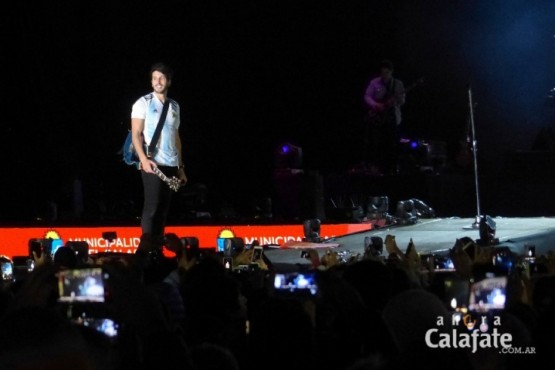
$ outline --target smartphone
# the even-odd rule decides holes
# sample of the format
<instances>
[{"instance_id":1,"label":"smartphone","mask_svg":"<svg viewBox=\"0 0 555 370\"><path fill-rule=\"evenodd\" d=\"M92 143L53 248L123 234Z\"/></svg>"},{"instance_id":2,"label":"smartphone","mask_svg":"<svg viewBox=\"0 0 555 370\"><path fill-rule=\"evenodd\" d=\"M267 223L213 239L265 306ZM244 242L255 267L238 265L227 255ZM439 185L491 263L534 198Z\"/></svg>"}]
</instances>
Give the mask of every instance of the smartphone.
<instances>
[{"instance_id":1,"label":"smartphone","mask_svg":"<svg viewBox=\"0 0 555 370\"><path fill-rule=\"evenodd\" d=\"M226 270L227 271L231 271L233 268L233 258L231 257L224 257L223 260L224 267Z\"/></svg>"},{"instance_id":2,"label":"smartphone","mask_svg":"<svg viewBox=\"0 0 555 370\"><path fill-rule=\"evenodd\" d=\"M200 259L201 255L199 247L199 242L198 238L194 237L181 237L180 240L187 260L198 259L196 260Z\"/></svg>"},{"instance_id":3,"label":"smartphone","mask_svg":"<svg viewBox=\"0 0 555 370\"><path fill-rule=\"evenodd\" d=\"M259 246L255 246L253 250L251 261L251 263L256 263L260 260L262 259L263 253L263 247Z\"/></svg>"},{"instance_id":4,"label":"smartphone","mask_svg":"<svg viewBox=\"0 0 555 370\"><path fill-rule=\"evenodd\" d=\"M37 258L41 258L44 252L47 259L51 259L53 255L52 252L52 239L30 239L28 245L28 250L29 258L33 259L33 253L34 251Z\"/></svg>"},{"instance_id":5,"label":"smartphone","mask_svg":"<svg viewBox=\"0 0 555 370\"><path fill-rule=\"evenodd\" d=\"M64 246L64 244L63 240L59 239L51 239L51 253L52 257L54 256L56 252L60 247Z\"/></svg>"},{"instance_id":6,"label":"smartphone","mask_svg":"<svg viewBox=\"0 0 555 370\"><path fill-rule=\"evenodd\" d=\"M511 251L507 248L500 248L496 249L493 257L493 264L496 270L508 274L512 269L514 265L514 259Z\"/></svg>"},{"instance_id":7,"label":"smartphone","mask_svg":"<svg viewBox=\"0 0 555 370\"><path fill-rule=\"evenodd\" d=\"M455 267L450 257L444 256L433 256L434 260L434 270L439 272L444 271L455 271Z\"/></svg>"},{"instance_id":8,"label":"smartphone","mask_svg":"<svg viewBox=\"0 0 555 370\"><path fill-rule=\"evenodd\" d=\"M217 238L217 251L220 252L225 252L226 243L226 239L229 239L227 238Z\"/></svg>"},{"instance_id":9,"label":"smartphone","mask_svg":"<svg viewBox=\"0 0 555 370\"><path fill-rule=\"evenodd\" d=\"M468 308L470 311L479 312L487 312L493 310L501 310L505 308L507 283L508 277L506 276L492 276L489 274L486 278L470 285Z\"/></svg>"},{"instance_id":10,"label":"smartphone","mask_svg":"<svg viewBox=\"0 0 555 370\"><path fill-rule=\"evenodd\" d=\"M445 304L450 308L454 310L462 308L466 308L469 298L470 284L468 280L451 276L453 277L448 277L443 281L443 285L444 289L443 291Z\"/></svg>"},{"instance_id":11,"label":"smartphone","mask_svg":"<svg viewBox=\"0 0 555 370\"><path fill-rule=\"evenodd\" d=\"M13 280L13 263L9 262L0 262L1 276L1 280L4 281L9 281Z\"/></svg>"},{"instance_id":12,"label":"smartphone","mask_svg":"<svg viewBox=\"0 0 555 370\"><path fill-rule=\"evenodd\" d=\"M313 295L317 295L318 289L314 272L297 272L293 273L276 273L274 279L274 291L278 292L297 293Z\"/></svg>"},{"instance_id":13,"label":"smartphone","mask_svg":"<svg viewBox=\"0 0 555 370\"><path fill-rule=\"evenodd\" d=\"M525 259L530 260L534 260L536 256L536 248L534 245L528 246L529 245L525 246L526 250L526 254Z\"/></svg>"},{"instance_id":14,"label":"smartphone","mask_svg":"<svg viewBox=\"0 0 555 370\"><path fill-rule=\"evenodd\" d=\"M98 267L88 268L65 270L60 271L58 274L59 302L105 302L106 298L106 294L105 283L109 276L102 268Z\"/></svg>"},{"instance_id":15,"label":"smartphone","mask_svg":"<svg viewBox=\"0 0 555 370\"><path fill-rule=\"evenodd\" d=\"M107 318L97 318L81 317L76 318L72 321L76 324L91 328L105 335L110 338L116 338L118 334L119 326L116 322L111 319Z\"/></svg>"}]
</instances>

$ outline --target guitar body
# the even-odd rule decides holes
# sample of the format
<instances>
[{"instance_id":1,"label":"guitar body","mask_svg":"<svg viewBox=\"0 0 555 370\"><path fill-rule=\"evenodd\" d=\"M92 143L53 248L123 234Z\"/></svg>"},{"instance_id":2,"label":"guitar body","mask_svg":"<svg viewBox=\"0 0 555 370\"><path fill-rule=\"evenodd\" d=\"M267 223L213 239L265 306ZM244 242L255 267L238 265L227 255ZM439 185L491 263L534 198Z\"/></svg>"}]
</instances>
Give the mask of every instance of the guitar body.
<instances>
[{"instance_id":1,"label":"guitar body","mask_svg":"<svg viewBox=\"0 0 555 370\"><path fill-rule=\"evenodd\" d=\"M123 157L124 162L128 165L132 165L136 167L138 169L140 169L140 161L134 149L132 141L132 134L130 130L126 138L122 149Z\"/></svg>"},{"instance_id":2,"label":"guitar body","mask_svg":"<svg viewBox=\"0 0 555 370\"><path fill-rule=\"evenodd\" d=\"M390 114L392 109L395 105L396 100L399 98L399 94L394 94L396 95L386 97L382 103L383 105L383 109L379 111L372 109L368 110L368 119L371 125L383 126L388 118L387 116ZM405 88L401 94L407 95L408 93L416 87L424 83L424 77L421 77L415 82L411 85Z\"/></svg>"},{"instance_id":3,"label":"guitar body","mask_svg":"<svg viewBox=\"0 0 555 370\"><path fill-rule=\"evenodd\" d=\"M139 171L141 168L141 164L139 159L133 147L131 130L126 137L122 150L124 162L128 165L134 165ZM169 186L171 190L177 192L182 185L180 180L174 176L170 178L165 175L161 170L155 167L154 172L157 176Z\"/></svg>"},{"instance_id":4,"label":"guitar body","mask_svg":"<svg viewBox=\"0 0 555 370\"><path fill-rule=\"evenodd\" d=\"M385 124L388 117L391 113L392 105L391 106L388 104L384 104L385 108L385 109L381 111L369 110L368 113L368 120L371 125L379 127L384 125Z\"/></svg>"}]
</instances>

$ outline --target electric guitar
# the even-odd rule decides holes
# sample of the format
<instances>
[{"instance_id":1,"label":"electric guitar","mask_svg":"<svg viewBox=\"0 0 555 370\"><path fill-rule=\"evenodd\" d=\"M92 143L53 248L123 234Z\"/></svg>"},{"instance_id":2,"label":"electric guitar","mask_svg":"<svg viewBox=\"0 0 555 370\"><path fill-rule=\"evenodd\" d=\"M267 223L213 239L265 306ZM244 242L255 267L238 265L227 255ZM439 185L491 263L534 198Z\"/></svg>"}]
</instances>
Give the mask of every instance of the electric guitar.
<instances>
[{"instance_id":1,"label":"electric guitar","mask_svg":"<svg viewBox=\"0 0 555 370\"><path fill-rule=\"evenodd\" d=\"M380 126L384 124L388 113L391 108L395 105L396 100L402 96L407 94L416 87L424 83L424 77L421 77L412 84L404 89L405 90L392 96L388 97L382 102L384 109L379 111L371 108L368 112L368 119L371 124Z\"/></svg>"},{"instance_id":2,"label":"electric guitar","mask_svg":"<svg viewBox=\"0 0 555 370\"><path fill-rule=\"evenodd\" d=\"M182 185L180 179L174 176L170 177L166 176L158 167L153 167L154 174L155 174L163 181L168 185L170 189L176 192L178 192L178 191Z\"/></svg>"},{"instance_id":3,"label":"electric guitar","mask_svg":"<svg viewBox=\"0 0 555 370\"><path fill-rule=\"evenodd\" d=\"M141 170L141 164L139 159L133 146L132 140L131 131L130 131L125 141L124 145L122 149L123 159L126 164L135 166L139 170ZM166 176L163 172L156 167L154 167L153 171L157 176L169 186L171 190L177 192L182 185L180 180L174 176L170 178ZM144 149L146 153L149 149L145 146Z\"/></svg>"}]
</instances>

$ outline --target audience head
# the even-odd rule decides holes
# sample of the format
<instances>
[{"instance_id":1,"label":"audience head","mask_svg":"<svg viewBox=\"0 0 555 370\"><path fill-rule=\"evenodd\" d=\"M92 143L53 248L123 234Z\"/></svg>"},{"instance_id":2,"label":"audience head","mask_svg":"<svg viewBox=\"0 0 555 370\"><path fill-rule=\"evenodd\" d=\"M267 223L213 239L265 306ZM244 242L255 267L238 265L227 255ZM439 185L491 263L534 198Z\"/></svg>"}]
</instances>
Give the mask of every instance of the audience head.
<instances>
[{"instance_id":1,"label":"audience head","mask_svg":"<svg viewBox=\"0 0 555 370\"><path fill-rule=\"evenodd\" d=\"M78 262L77 257L74 251L68 247L64 246L58 248L54 255L53 261L56 268L61 269L72 269L77 267Z\"/></svg>"},{"instance_id":2,"label":"audience head","mask_svg":"<svg viewBox=\"0 0 555 370\"><path fill-rule=\"evenodd\" d=\"M68 320L53 309L35 306L22 308L8 312L0 322L0 368L7 369L93 369L95 365L89 355L85 342L77 329Z\"/></svg>"}]
</instances>

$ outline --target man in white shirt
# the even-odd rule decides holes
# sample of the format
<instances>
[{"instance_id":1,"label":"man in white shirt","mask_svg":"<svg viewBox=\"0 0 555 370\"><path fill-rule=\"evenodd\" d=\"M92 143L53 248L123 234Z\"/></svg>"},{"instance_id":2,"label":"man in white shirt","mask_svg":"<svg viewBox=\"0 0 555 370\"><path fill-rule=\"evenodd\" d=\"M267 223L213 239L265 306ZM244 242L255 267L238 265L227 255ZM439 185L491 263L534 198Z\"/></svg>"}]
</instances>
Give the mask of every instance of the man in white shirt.
<instances>
[{"instance_id":1,"label":"man in white shirt","mask_svg":"<svg viewBox=\"0 0 555 370\"><path fill-rule=\"evenodd\" d=\"M153 92L138 99L133 106L131 115L132 121L132 137L133 145L141 164L141 172L144 190L144 202L141 223L143 235L149 235L152 241L161 247L163 243L165 225L170 206L172 191L154 172L157 167L165 175L169 177L178 177L183 186L187 181L182 160L182 148L178 129L180 125L180 108L177 102L167 97L168 90L171 85L172 71L168 66L162 63L157 63L151 67L151 83ZM160 118L166 99L169 99L169 105L165 121L155 149L148 157L144 147L150 144Z\"/></svg>"}]
</instances>

